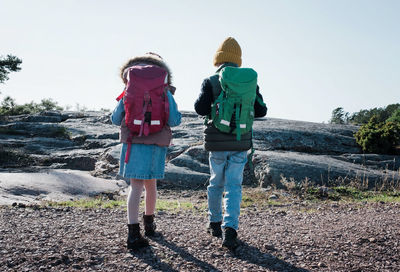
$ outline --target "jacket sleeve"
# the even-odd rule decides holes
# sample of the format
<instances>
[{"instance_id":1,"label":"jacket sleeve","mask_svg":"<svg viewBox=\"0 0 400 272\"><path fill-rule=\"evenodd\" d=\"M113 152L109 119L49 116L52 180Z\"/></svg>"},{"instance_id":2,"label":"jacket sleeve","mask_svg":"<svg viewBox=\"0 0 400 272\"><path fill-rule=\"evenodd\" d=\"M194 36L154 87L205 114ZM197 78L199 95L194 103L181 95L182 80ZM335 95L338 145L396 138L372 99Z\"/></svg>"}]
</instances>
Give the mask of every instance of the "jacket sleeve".
<instances>
[{"instance_id":1,"label":"jacket sleeve","mask_svg":"<svg viewBox=\"0 0 400 272\"><path fill-rule=\"evenodd\" d=\"M122 120L125 115L124 105L123 103L123 99L121 99L118 103L116 107L111 115L111 122L115 125L121 125Z\"/></svg>"},{"instance_id":2,"label":"jacket sleeve","mask_svg":"<svg viewBox=\"0 0 400 272\"><path fill-rule=\"evenodd\" d=\"M178 110L177 105L170 91L167 92L167 93L169 104L169 114L168 125L171 127L178 126L181 122L181 114Z\"/></svg>"},{"instance_id":3,"label":"jacket sleeve","mask_svg":"<svg viewBox=\"0 0 400 272\"><path fill-rule=\"evenodd\" d=\"M213 97L212 86L210 81L208 78L203 81L201 88L201 92L199 96L194 105L196 113L203 116L211 114L211 106L213 101Z\"/></svg>"},{"instance_id":4,"label":"jacket sleeve","mask_svg":"<svg viewBox=\"0 0 400 272\"><path fill-rule=\"evenodd\" d=\"M257 98L254 105L255 113L255 117L264 117L267 113L267 108L264 102L263 102L263 98L260 92L259 91L259 86L257 86L256 94ZM264 103L262 105L259 101L259 99Z\"/></svg>"}]
</instances>

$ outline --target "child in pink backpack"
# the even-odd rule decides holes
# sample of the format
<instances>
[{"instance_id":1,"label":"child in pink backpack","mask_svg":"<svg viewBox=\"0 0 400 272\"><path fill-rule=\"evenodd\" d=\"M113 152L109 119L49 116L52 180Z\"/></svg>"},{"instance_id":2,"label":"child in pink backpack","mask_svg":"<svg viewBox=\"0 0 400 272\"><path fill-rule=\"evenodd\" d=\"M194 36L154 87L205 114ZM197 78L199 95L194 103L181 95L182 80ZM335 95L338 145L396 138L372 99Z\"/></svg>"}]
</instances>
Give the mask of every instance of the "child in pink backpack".
<instances>
[{"instance_id":1,"label":"child in pink backpack","mask_svg":"<svg viewBox=\"0 0 400 272\"><path fill-rule=\"evenodd\" d=\"M111 116L112 123L121 126L120 137L122 144L119 175L130 180L130 188L127 201L128 234L127 249L137 249L149 245L148 240L141 235L139 221L139 205L142 192L144 186L145 192L145 209L143 217L145 236L154 236L156 227L154 220L157 192L156 180L164 178L165 158L172 136L170 127L179 125L181 121L181 116L173 96L175 89L171 84L171 74L170 70L161 57L154 53L149 53L129 60L121 69L121 77L126 87L123 93L117 98L118 104ZM154 79L159 81L162 75L162 86L160 91L165 98L166 111L164 125L162 120L152 120L147 122L144 116L148 118L147 113L156 107L154 97L149 98L148 102L130 103L135 99L139 99L128 93L131 86L143 84L139 82L140 76L148 70L155 72L158 78ZM143 110L142 119L134 115L140 113L143 109L137 109L139 104L146 104L146 109ZM152 133L152 125L162 127L160 131Z\"/></svg>"}]
</instances>

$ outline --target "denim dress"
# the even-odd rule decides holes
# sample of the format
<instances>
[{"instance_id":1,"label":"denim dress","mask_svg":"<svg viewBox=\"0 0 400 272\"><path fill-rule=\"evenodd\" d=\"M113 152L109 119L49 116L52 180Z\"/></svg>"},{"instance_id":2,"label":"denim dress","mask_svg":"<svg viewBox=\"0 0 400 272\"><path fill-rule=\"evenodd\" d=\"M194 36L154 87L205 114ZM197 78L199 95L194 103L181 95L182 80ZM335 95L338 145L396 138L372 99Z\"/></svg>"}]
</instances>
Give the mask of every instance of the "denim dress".
<instances>
[{"instance_id":1,"label":"denim dress","mask_svg":"<svg viewBox=\"0 0 400 272\"><path fill-rule=\"evenodd\" d=\"M132 144L128 163L125 163L124 161L128 146L129 144L123 143L121 151L119 175L125 178L144 179L160 179L164 178L165 162L167 150L167 147L155 145L136 144ZM181 122L181 113L177 110L177 105L171 93L168 90L167 95L169 102L169 114L168 125L171 127L178 126ZM125 115L123 100L121 99L111 115L111 122L116 125L121 125L122 120Z\"/></svg>"}]
</instances>

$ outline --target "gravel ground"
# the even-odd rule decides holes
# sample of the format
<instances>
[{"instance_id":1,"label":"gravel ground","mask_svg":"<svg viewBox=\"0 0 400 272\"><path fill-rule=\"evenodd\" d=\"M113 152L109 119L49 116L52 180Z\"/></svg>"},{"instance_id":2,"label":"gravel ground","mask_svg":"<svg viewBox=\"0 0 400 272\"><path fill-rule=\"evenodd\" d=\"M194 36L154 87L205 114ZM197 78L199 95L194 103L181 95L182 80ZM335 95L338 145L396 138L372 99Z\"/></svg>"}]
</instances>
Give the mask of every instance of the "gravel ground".
<instances>
[{"instance_id":1,"label":"gravel ground","mask_svg":"<svg viewBox=\"0 0 400 272\"><path fill-rule=\"evenodd\" d=\"M134 252L127 251L125 245L127 233L125 211L119 208L113 209L99 209L19 207L0 207L0 271L73 271L77 270L130 271L400 271L400 205L379 203L335 204L300 204L284 206L272 206L261 210L255 207L249 207L244 209L240 218L241 225L238 233L242 244L234 253L220 247L221 240L210 236L204 231L207 220L206 213L192 210L157 213L156 221L160 232L159 236L150 240L151 247Z\"/></svg>"}]
</instances>

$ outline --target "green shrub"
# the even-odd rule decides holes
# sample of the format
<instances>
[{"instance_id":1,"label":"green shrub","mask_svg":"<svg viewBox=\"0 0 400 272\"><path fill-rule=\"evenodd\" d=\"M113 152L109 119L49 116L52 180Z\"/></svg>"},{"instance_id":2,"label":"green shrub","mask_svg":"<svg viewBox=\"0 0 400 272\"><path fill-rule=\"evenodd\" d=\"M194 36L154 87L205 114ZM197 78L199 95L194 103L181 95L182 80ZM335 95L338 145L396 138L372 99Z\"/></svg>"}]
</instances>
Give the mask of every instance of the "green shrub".
<instances>
[{"instance_id":1,"label":"green shrub","mask_svg":"<svg viewBox=\"0 0 400 272\"><path fill-rule=\"evenodd\" d=\"M394 122L388 121L380 123L377 116L372 116L368 123L360 127L360 128L355 135L356 142L360 145L363 151L369 153L388 154L392 154L396 153L396 146L400 145L400 122Z\"/></svg>"},{"instance_id":2,"label":"green shrub","mask_svg":"<svg viewBox=\"0 0 400 272\"><path fill-rule=\"evenodd\" d=\"M57 102L56 102L51 99L42 99L40 104L32 102L21 105L16 104L15 100L9 96L8 96L3 99L3 100L0 105L0 115L12 115L31 114L38 113L43 111L56 110L63 110L63 108L59 106Z\"/></svg>"}]
</instances>

